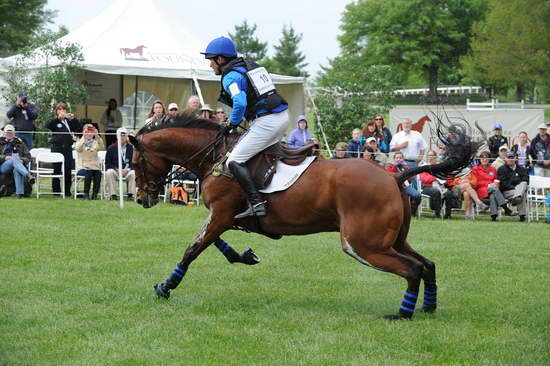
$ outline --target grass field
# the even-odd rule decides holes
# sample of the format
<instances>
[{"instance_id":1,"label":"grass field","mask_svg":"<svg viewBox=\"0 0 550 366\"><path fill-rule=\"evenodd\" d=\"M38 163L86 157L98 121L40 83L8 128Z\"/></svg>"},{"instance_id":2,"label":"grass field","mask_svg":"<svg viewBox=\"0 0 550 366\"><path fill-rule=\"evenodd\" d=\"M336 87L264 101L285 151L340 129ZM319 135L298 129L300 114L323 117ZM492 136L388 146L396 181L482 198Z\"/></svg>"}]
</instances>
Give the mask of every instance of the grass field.
<instances>
[{"instance_id":1,"label":"grass field","mask_svg":"<svg viewBox=\"0 0 550 366\"><path fill-rule=\"evenodd\" d=\"M550 365L549 249L550 225L479 221L415 219L409 238L414 247L437 263L440 307L435 315L417 314L413 321L387 322L380 317L397 311L406 285L402 278L365 267L341 252L336 232L272 241L253 234L231 232L223 236L238 251L250 245L264 260L258 266L229 265L213 246L192 265L184 281L168 301L153 298L152 284L163 281L178 261L207 214L206 209L160 206L146 211L133 203L122 212L114 202L99 201L87 202L49 198L20 200L0 198L3 225L0 243L0 365L401 365Z\"/></svg>"}]
</instances>

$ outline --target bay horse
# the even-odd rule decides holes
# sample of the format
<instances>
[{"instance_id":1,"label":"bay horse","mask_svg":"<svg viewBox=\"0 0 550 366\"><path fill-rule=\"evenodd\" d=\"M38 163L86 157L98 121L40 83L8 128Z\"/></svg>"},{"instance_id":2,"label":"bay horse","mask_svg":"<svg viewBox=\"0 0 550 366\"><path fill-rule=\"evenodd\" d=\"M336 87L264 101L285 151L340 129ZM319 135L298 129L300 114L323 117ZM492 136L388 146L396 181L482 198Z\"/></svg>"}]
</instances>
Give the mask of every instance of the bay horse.
<instances>
[{"instance_id":1,"label":"bay horse","mask_svg":"<svg viewBox=\"0 0 550 366\"><path fill-rule=\"evenodd\" d=\"M194 260L212 243L232 262L254 264L260 261L251 250L239 255L220 235L234 227L253 228L258 222L264 234L273 237L280 235L304 235L321 232L339 232L343 251L361 263L379 270L393 273L406 279L407 287L398 313L384 316L388 319L409 319L413 316L421 282L424 281L424 297L421 311L434 312L437 307L436 265L414 250L406 240L412 216L409 201L402 188L407 179L422 172L427 172L443 179L460 171L470 164L480 144L473 141L466 127L457 124L447 125L441 124L437 131L447 150L447 157L442 163L418 167L393 175L364 159L348 159L328 160L318 157L294 184L286 190L264 195L268 208L267 217L234 220L234 216L243 210L247 204L245 194L235 180L224 174L212 174L240 136L234 130L228 131L228 127L190 115L182 115L146 126L130 139L134 147L133 163L138 191L135 200L147 209L159 202L159 194L164 188L165 177L174 164L184 166L199 177L204 201L210 213L193 242L185 251L182 259L164 282L153 286L158 297L169 299L172 290L178 286Z\"/></svg>"}]
</instances>

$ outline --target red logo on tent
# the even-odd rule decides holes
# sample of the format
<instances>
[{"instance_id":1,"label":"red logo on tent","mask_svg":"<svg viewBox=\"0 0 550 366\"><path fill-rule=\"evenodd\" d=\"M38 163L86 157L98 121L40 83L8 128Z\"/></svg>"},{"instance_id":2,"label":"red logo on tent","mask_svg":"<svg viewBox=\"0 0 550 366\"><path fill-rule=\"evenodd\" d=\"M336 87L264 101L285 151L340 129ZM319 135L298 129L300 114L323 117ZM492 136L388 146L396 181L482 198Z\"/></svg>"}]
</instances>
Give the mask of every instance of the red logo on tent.
<instances>
[{"instance_id":1,"label":"red logo on tent","mask_svg":"<svg viewBox=\"0 0 550 366\"><path fill-rule=\"evenodd\" d=\"M424 115L426 116L421 117L417 122L412 124L412 130L417 131L421 133L423 132L424 126L426 122L431 122L431 120L428 116ZM399 132L403 130L402 123L399 123L396 128L396 132Z\"/></svg>"},{"instance_id":2,"label":"red logo on tent","mask_svg":"<svg viewBox=\"0 0 550 366\"><path fill-rule=\"evenodd\" d=\"M148 47L142 45L140 45L134 48L121 48L119 49L121 54L126 58L124 59L131 59L146 60L146 59L143 55L143 49ZM139 55L139 58L137 58L137 55ZM132 55L136 55L134 56L132 58Z\"/></svg>"}]
</instances>

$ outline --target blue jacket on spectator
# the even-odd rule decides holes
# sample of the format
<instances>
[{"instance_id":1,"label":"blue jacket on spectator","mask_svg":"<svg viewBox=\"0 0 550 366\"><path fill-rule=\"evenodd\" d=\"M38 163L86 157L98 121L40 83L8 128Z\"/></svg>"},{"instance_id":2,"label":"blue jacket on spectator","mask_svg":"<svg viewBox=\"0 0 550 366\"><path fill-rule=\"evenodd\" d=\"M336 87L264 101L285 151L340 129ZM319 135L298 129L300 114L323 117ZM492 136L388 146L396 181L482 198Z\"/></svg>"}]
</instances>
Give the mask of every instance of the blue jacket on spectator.
<instances>
[{"instance_id":1,"label":"blue jacket on spectator","mask_svg":"<svg viewBox=\"0 0 550 366\"><path fill-rule=\"evenodd\" d=\"M106 170L111 169L118 170L119 165L118 164L118 146L115 142L108 147L107 152L105 158L105 164ZM133 146L129 143L125 145L126 149L124 159L123 157L122 165L123 169L132 169ZM124 145L122 148L124 149Z\"/></svg>"},{"instance_id":2,"label":"blue jacket on spectator","mask_svg":"<svg viewBox=\"0 0 550 366\"><path fill-rule=\"evenodd\" d=\"M358 141L350 140L348 144L348 151L349 157L353 157L360 158L362 155L363 143L360 142L362 141Z\"/></svg>"}]
</instances>

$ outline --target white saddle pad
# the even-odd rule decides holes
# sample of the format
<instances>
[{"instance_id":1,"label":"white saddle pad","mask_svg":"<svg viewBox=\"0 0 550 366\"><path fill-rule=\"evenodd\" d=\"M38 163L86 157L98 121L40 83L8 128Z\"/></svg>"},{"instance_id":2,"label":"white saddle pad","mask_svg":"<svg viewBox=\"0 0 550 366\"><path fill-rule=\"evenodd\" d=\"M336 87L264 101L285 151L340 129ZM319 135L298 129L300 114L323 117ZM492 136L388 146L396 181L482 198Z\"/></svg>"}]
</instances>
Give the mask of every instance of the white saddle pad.
<instances>
[{"instance_id":1,"label":"white saddle pad","mask_svg":"<svg viewBox=\"0 0 550 366\"><path fill-rule=\"evenodd\" d=\"M295 166L287 165L278 160L276 167L276 172L271 181L269 185L260 191L262 193L271 193L279 191L283 191L287 189L295 183L302 174L316 158L315 156L310 156L305 159L300 165Z\"/></svg>"}]
</instances>

